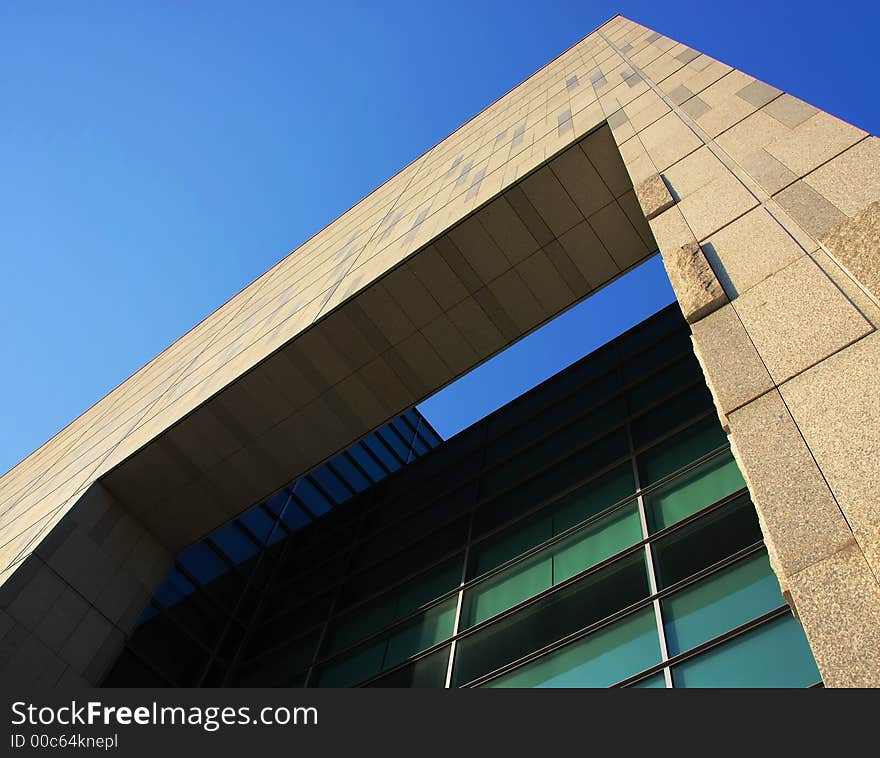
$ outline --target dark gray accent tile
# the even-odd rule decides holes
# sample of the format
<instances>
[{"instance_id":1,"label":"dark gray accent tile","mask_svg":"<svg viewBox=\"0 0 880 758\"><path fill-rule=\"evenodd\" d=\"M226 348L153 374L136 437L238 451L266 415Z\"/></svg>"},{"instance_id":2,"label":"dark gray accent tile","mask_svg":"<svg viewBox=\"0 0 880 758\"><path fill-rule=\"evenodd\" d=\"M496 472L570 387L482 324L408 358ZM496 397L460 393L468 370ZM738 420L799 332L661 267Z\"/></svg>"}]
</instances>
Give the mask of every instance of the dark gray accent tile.
<instances>
[{"instance_id":1,"label":"dark gray accent tile","mask_svg":"<svg viewBox=\"0 0 880 758\"><path fill-rule=\"evenodd\" d=\"M668 94L669 97L675 104L680 105L692 97L693 97L694 93L683 85L679 85Z\"/></svg>"},{"instance_id":2,"label":"dark gray accent tile","mask_svg":"<svg viewBox=\"0 0 880 758\"><path fill-rule=\"evenodd\" d=\"M516 125L513 136L511 146L515 147L520 144L523 140L525 129L524 125Z\"/></svg>"},{"instance_id":3,"label":"dark gray accent tile","mask_svg":"<svg viewBox=\"0 0 880 758\"><path fill-rule=\"evenodd\" d=\"M609 116L607 120L608 126L613 129L618 127L629 121L629 118L623 109L619 109Z\"/></svg>"},{"instance_id":4,"label":"dark gray accent tile","mask_svg":"<svg viewBox=\"0 0 880 758\"><path fill-rule=\"evenodd\" d=\"M566 87L568 92L570 92L580 86L579 81L577 75L574 75L568 79L566 83Z\"/></svg>"},{"instance_id":5,"label":"dark gray accent tile","mask_svg":"<svg viewBox=\"0 0 880 758\"><path fill-rule=\"evenodd\" d=\"M629 69L623 72L622 77L629 87L632 87L639 83L642 79L641 75L631 69Z\"/></svg>"},{"instance_id":6,"label":"dark gray accent tile","mask_svg":"<svg viewBox=\"0 0 880 758\"><path fill-rule=\"evenodd\" d=\"M448 172L447 173L447 177L451 176L462 162L463 158L462 156L458 156L453 162Z\"/></svg>"},{"instance_id":7,"label":"dark gray accent tile","mask_svg":"<svg viewBox=\"0 0 880 758\"><path fill-rule=\"evenodd\" d=\"M421 225L427 217L428 213L428 209L426 208L421 210L414 221L412 226L406 236L406 242L407 244L411 242Z\"/></svg>"},{"instance_id":8,"label":"dark gray accent tile","mask_svg":"<svg viewBox=\"0 0 880 758\"><path fill-rule=\"evenodd\" d=\"M700 53L698 51L688 48L677 54L676 59L685 64L686 64L698 57L699 57Z\"/></svg>"},{"instance_id":9,"label":"dark gray accent tile","mask_svg":"<svg viewBox=\"0 0 880 758\"><path fill-rule=\"evenodd\" d=\"M558 135L560 136L569 131L573 131L573 128L571 111L569 109L562 111L558 114Z\"/></svg>"},{"instance_id":10,"label":"dark gray accent tile","mask_svg":"<svg viewBox=\"0 0 880 758\"><path fill-rule=\"evenodd\" d=\"M466 182L471 168L472 168L473 163L470 161L463 166L460 174L456 182L456 188L463 186Z\"/></svg>"},{"instance_id":11,"label":"dark gray accent tile","mask_svg":"<svg viewBox=\"0 0 880 758\"><path fill-rule=\"evenodd\" d=\"M656 32L652 32L646 39L646 40L649 44L653 43L658 40L661 36L660 34Z\"/></svg>"},{"instance_id":12,"label":"dark gray accent tile","mask_svg":"<svg viewBox=\"0 0 880 758\"><path fill-rule=\"evenodd\" d=\"M483 179L486 172L485 166L475 173L470 187L466 196L466 200L470 200L477 196Z\"/></svg>"},{"instance_id":13,"label":"dark gray accent tile","mask_svg":"<svg viewBox=\"0 0 880 758\"><path fill-rule=\"evenodd\" d=\"M509 129L505 129L497 135L495 143L497 145L503 140L504 140L507 135Z\"/></svg>"},{"instance_id":14,"label":"dark gray accent tile","mask_svg":"<svg viewBox=\"0 0 880 758\"><path fill-rule=\"evenodd\" d=\"M698 96L694 96L681 105L682 110L692 118L697 119L710 110L709 106Z\"/></svg>"},{"instance_id":15,"label":"dark gray accent tile","mask_svg":"<svg viewBox=\"0 0 880 758\"><path fill-rule=\"evenodd\" d=\"M757 108L761 108L781 94L781 90L757 80L737 91L736 95Z\"/></svg>"},{"instance_id":16,"label":"dark gray accent tile","mask_svg":"<svg viewBox=\"0 0 880 758\"><path fill-rule=\"evenodd\" d=\"M591 82L595 88L599 88L605 86L607 83L604 73L601 70L591 76Z\"/></svg>"},{"instance_id":17,"label":"dark gray accent tile","mask_svg":"<svg viewBox=\"0 0 880 758\"><path fill-rule=\"evenodd\" d=\"M625 54L628 52L632 49L632 46L629 42L622 47L618 49L621 54Z\"/></svg>"}]
</instances>

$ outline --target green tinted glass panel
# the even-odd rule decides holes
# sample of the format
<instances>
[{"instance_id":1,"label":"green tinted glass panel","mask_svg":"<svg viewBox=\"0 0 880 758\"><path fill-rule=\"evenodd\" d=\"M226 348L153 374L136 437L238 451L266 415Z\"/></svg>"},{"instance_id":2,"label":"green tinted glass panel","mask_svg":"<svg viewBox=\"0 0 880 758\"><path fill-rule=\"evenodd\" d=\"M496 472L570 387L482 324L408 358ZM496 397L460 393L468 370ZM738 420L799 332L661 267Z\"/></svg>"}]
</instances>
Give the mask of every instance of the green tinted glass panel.
<instances>
[{"instance_id":1,"label":"green tinted glass panel","mask_svg":"<svg viewBox=\"0 0 880 758\"><path fill-rule=\"evenodd\" d=\"M479 576L516 557L547 540L553 536L552 516L542 512L538 517L531 518L513 525L496 536L473 546L473 577Z\"/></svg>"},{"instance_id":2,"label":"green tinted glass panel","mask_svg":"<svg viewBox=\"0 0 880 758\"><path fill-rule=\"evenodd\" d=\"M328 633L327 642L323 649L323 655L329 655L347 648L364 638L379 631L395 620L410 613L445 593L457 587L461 578L461 559L457 558L430 570L375 600L362 605L332 621Z\"/></svg>"},{"instance_id":3,"label":"green tinted glass panel","mask_svg":"<svg viewBox=\"0 0 880 758\"><path fill-rule=\"evenodd\" d=\"M636 504L632 503L618 509L596 522L531 557L474 586L465 593L462 615L462 630L471 627L612 556L641 539L641 528Z\"/></svg>"},{"instance_id":4,"label":"green tinted glass panel","mask_svg":"<svg viewBox=\"0 0 880 758\"><path fill-rule=\"evenodd\" d=\"M679 687L804 687L820 682L820 677L802 629L792 615L786 615L673 668L674 686Z\"/></svg>"},{"instance_id":5,"label":"green tinted glass panel","mask_svg":"<svg viewBox=\"0 0 880 758\"><path fill-rule=\"evenodd\" d=\"M445 647L406 666L400 668L371 682L368 687L397 688L443 688L445 685L450 647Z\"/></svg>"},{"instance_id":6,"label":"green tinted glass panel","mask_svg":"<svg viewBox=\"0 0 880 758\"><path fill-rule=\"evenodd\" d=\"M734 492L745 487L745 483L731 454L727 452L708 461L689 473L682 475L645 498L649 527L652 533L668 527L686 517Z\"/></svg>"},{"instance_id":7,"label":"green tinted glass panel","mask_svg":"<svg viewBox=\"0 0 880 758\"><path fill-rule=\"evenodd\" d=\"M454 681L456 685L467 683L578 631L646 597L649 591L644 559L644 552L640 550L619 560L597 572L591 573L580 580L529 605L473 634L461 638L458 643L454 668Z\"/></svg>"},{"instance_id":8,"label":"green tinted glass panel","mask_svg":"<svg viewBox=\"0 0 880 758\"><path fill-rule=\"evenodd\" d=\"M317 680L317 687L345 687L354 685L383 671L451 636L454 625L455 610L457 602L454 596L409 621L396 627L379 639L321 668Z\"/></svg>"},{"instance_id":9,"label":"green tinted glass panel","mask_svg":"<svg viewBox=\"0 0 880 758\"><path fill-rule=\"evenodd\" d=\"M450 637L453 632L457 597L452 597L420 615L416 620L403 625L401 629L388 638L388 647L383 665L383 669L394 665Z\"/></svg>"},{"instance_id":10,"label":"green tinted glass panel","mask_svg":"<svg viewBox=\"0 0 880 758\"><path fill-rule=\"evenodd\" d=\"M778 607L784 603L777 580L770 566L766 553L762 553L739 561L730 567L705 579L698 584L679 592L663 601L663 613L669 655L677 655Z\"/></svg>"},{"instance_id":11,"label":"green tinted glass panel","mask_svg":"<svg viewBox=\"0 0 880 758\"><path fill-rule=\"evenodd\" d=\"M645 486L657 481L725 444L727 439L716 417L713 416L694 425L673 437L638 455L641 484Z\"/></svg>"},{"instance_id":12,"label":"green tinted glass panel","mask_svg":"<svg viewBox=\"0 0 880 758\"><path fill-rule=\"evenodd\" d=\"M323 688L349 687L374 675L381 671L387 642L383 640L367 646L339 660L321 668L318 672L315 686Z\"/></svg>"},{"instance_id":13,"label":"green tinted glass panel","mask_svg":"<svg viewBox=\"0 0 880 758\"><path fill-rule=\"evenodd\" d=\"M635 487L631 462L629 461L601 476L561 499L558 503L551 507L553 522L553 533L558 534L582 522L599 514L607 508L634 493Z\"/></svg>"},{"instance_id":14,"label":"green tinted glass panel","mask_svg":"<svg viewBox=\"0 0 880 758\"><path fill-rule=\"evenodd\" d=\"M666 682L664 674L661 672L643 679L629 687L633 688L666 688Z\"/></svg>"},{"instance_id":15,"label":"green tinted glass panel","mask_svg":"<svg viewBox=\"0 0 880 758\"><path fill-rule=\"evenodd\" d=\"M734 501L714 510L658 539L654 544L653 553L658 584L660 588L668 587L695 574L762 540L762 535L754 507L747 496L741 496Z\"/></svg>"},{"instance_id":16,"label":"green tinted glass panel","mask_svg":"<svg viewBox=\"0 0 880 758\"><path fill-rule=\"evenodd\" d=\"M485 686L494 688L573 687L607 687L659 662L661 657L653 608L647 608L512 672L489 682Z\"/></svg>"}]
</instances>

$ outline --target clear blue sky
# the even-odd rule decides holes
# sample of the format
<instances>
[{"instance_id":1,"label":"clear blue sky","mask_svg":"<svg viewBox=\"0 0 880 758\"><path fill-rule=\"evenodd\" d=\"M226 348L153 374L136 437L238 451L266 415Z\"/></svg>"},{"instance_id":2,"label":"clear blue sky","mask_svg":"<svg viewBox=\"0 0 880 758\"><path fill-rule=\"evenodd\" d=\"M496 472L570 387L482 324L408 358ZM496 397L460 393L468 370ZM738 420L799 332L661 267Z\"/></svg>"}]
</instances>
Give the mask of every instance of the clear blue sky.
<instances>
[{"instance_id":1,"label":"clear blue sky","mask_svg":"<svg viewBox=\"0 0 880 758\"><path fill-rule=\"evenodd\" d=\"M878 8L876 2L563 2L307 3L283 2L6 2L0 5L0 232L3 350L0 357L0 472L12 466L268 267L444 136L617 11L701 49L874 133L880 130L880 105L876 96ZM622 301L611 292L528 346L516 361L526 367L572 361L562 346L605 341L596 325L611 325ZM656 266L633 284L631 294L647 305L669 298L661 270ZM489 370L463 392L473 414L494 374ZM454 426L453 414L434 408L444 418Z\"/></svg>"}]
</instances>

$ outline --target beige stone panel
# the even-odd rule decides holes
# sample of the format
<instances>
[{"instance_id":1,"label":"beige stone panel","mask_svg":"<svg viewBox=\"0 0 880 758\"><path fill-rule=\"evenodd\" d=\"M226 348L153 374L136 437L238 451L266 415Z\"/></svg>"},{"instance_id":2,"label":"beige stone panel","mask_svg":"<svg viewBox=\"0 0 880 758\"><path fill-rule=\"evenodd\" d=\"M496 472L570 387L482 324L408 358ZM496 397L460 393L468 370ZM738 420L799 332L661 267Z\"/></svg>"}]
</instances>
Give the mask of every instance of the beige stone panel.
<instances>
[{"instance_id":1,"label":"beige stone panel","mask_svg":"<svg viewBox=\"0 0 880 758\"><path fill-rule=\"evenodd\" d=\"M659 83L660 89L679 105L694 95L699 94L706 88L732 70L731 67L707 56L701 54L671 75Z\"/></svg>"},{"instance_id":2,"label":"beige stone panel","mask_svg":"<svg viewBox=\"0 0 880 758\"><path fill-rule=\"evenodd\" d=\"M733 70L719 80L700 92L699 97L710 109L694 120L713 138L767 103L759 99L752 102L739 94L745 90L745 95L763 84L753 78L739 71ZM769 92L763 93L763 97L771 98L780 94L779 90L768 88ZM752 90L745 89L751 85Z\"/></svg>"},{"instance_id":3,"label":"beige stone panel","mask_svg":"<svg viewBox=\"0 0 880 758\"><path fill-rule=\"evenodd\" d=\"M588 217L614 200L613 196L584 152L575 146L551 161L549 166L578 208L583 217Z\"/></svg>"},{"instance_id":4,"label":"beige stone panel","mask_svg":"<svg viewBox=\"0 0 880 758\"><path fill-rule=\"evenodd\" d=\"M805 177L804 182L846 214L851 217L863 210L871 203L880 200L880 140L875 137L869 137L855 145Z\"/></svg>"},{"instance_id":5,"label":"beige stone panel","mask_svg":"<svg viewBox=\"0 0 880 758\"><path fill-rule=\"evenodd\" d=\"M422 332L435 351L456 375L467 371L478 362L479 358L477 354L455 325L446 314L442 314L423 328ZM379 423L396 413L397 408L389 408Z\"/></svg>"},{"instance_id":6,"label":"beige stone panel","mask_svg":"<svg viewBox=\"0 0 880 758\"><path fill-rule=\"evenodd\" d=\"M734 298L793 262L805 252L776 220L762 207L758 207L707 238L703 245L704 251L711 262L713 254L717 259L724 273L715 267L729 296Z\"/></svg>"},{"instance_id":7,"label":"beige stone panel","mask_svg":"<svg viewBox=\"0 0 880 758\"><path fill-rule=\"evenodd\" d=\"M797 179L796 175L763 149L759 148L756 152L740 159L740 166L764 189L770 194L774 194L790 184Z\"/></svg>"},{"instance_id":8,"label":"beige stone panel","mask_svg":"<svg viewBox=\"0 0 880 758\"><path fill-rule=\"evenodd\" d=\"M695 242L695 237L680 211L677 207L673 207L649 220L650 228L661 252L672 252L691 242Z\"/></svg>"},{"instance_id":9,"label":"beige stone panel","mask_svg":"<svg viewBox=\"0 0 880 758\"><path fill-rule=\"evenodd\" d=\"M790 129L794 129L816 114L818 109L788 94L784 94L771 103L764 109L767 115L771 116L776 120Z\"/></svg>"},{"instance_id":10,"label":"beige stone panel","mask_svg":"<svg viewBox=\"0 0 880 758\"><path fill-rule=\"evenodd\" d=\"M578 144L601 176L602 180L616 199L632 188L632 183L626 169L621 160L621 156L615 146L609 130L605 128L601 128L591 134Z\"/></svg>"},{"instance_id":11,"label":"beige stone panel","mask_svg":"<svg viewBox=\"0 0 880 758\"><path fill-rule=\"evenodd\" d=\"M880 589L861 552L856 545L851 545L789 578L790 592L826 687L880 687Z\"/></svg>"},{"instance_id":12,"label":"beige stone panel","mask_svg":"<svg viewBox=\"0 0 880 758\"><path fill-rule=\"evenodd\" d=\"M467 296L468 290L456 274L444 260L435 246L431 245L412 258L407 264L413 273L424 287L430 287L433 294L442 309L447 309ZM364 313L358 320L365 323L370 322Z\"/></svg>"},{"instance_id":13,"label":"beige stone panel","mask_svg":"<svg viewBox=\"0 0 880 758\"><path fill-rule=\"evenodd\" d=\"M756 285L736 299L734 306L775 382L779 384L820 361L871 331L872 327L823 272L807 255Z\"/></svg>"},{"instance_id":14,"label":"beige stone panel","mask_svg":"<svg viewBox=\"0 0 880 758\"><path fill-rule=\"evenodd\" d=\"M680 202L678 207L697 239L701 241L756 206L758 202L754 195L731 173L726 172Z\"/></svg>"},{"instance_id":15,"label":"beige stone panel","mask_svg":"<svg viewBox=\"0 0 880 758\"><path fill-rule=\"evenodd\" d=\"M616 275L621 271L611 256L601 243L588 222L585 221L561 236L558 241L567 255L590 285L595 287Z\"/></svg>"},{"instance_id":16,"label":"beige stone panel","mask_svg":"<svg viewBox=\"0 0 880 758\"><path fill-rule=\"evenodd\" d=\"M645 74L648 78L655 82L661 82L680 69L684 66L683 62L670 53L664 53L659 57L655 58L652 62L642 67Z\"/></svg>"},{"instance_id":17,"label":"beige stone panel","mask_svg":"<svg viewBox=\"0 0 880 758\"><path fill-rule=\"evenodd\" d=\"M658 249L657 243L653 236L647 219L635 196L635 191L632 190L618 198L618 203L642 240L649 251L653 253Z\"/></svg>"},{"instance_id":18,"label":"beige stone panel","mask_svg":"<svg viewBox=\"0 0 880 758\"><path fill-rule=\"evenodd\" d=\"M663 99L652 90L648 90L625 106L624 110L633 129L638 132L656 121L671 110Z\"/></svg>"},{"instance_id":19,"label":"beige stone panel","mask_svg":"<svg viewBox=\"0 0 880 758\"><path fill-rule=\"evenodd\" d=\"M562 234L583 220L582 215L560 182L549 168L545 167L523 180L522 189L529 200L556 237Z\"/></svg>"},{"instance_id":20,"label":"beige stone panel","mask_svg":"<svg viewBox=\"0 0 880 758\"><path fill-rule=\"evenodd\" d=\"M684 123L675 113L671 112L643 130L639 134L643 146L660 172L665 170L674 163L702 145L701 140Z\"/></svg>"},{"instance_id":21,"label":"beige stone panel","mask_svg":"<svg viewBox=\"0 0 880 758\"><path fill-rule=\"evenodd\" d=\"M643 147L639 138L635 137L620 146L620 153L632 186L637 186L658 173L655 165Z\"/></svg>"},{"instance_id":22,"label":"beige stone panel","mask_svg":"<svg viewBox=\"0 0 880 758\"><path fill-rule=\"evenodd\" d=\"M753 499L776 573L786 585L790 576L854 543L852 532L826 484L778 391L773 389L728 415L732 448Z\"/></svg>"},{"instance_id":23,"label":"beige stone panel","mask_svg":"<svg viewBox=\"0 0 880 758\"><path fill-rule=\"evenodd\" d=\"M858 341L795 377L781 388L782 394L810 449L853 529L880 528L880 499L877 492L880 487L880 394L877 390L877 371L880 366L880 340L876 333Z\"/></svg>"},{"instance_id":24,"label":"beige stone panel","mask_svg":"<svg viewBox=\"0 0 880 758\"><path fill-rule=\"evenodd\" d=\"M734 126L717 136L716 141L733 159L742 164L745 160L754 160L752 156L760 157L762 149L778 140L788 139L793 133L790 129L773 118L762 109L752 114Z\"/></svg>"},{"instance_id":25,"label":"beige stone panel","mask_svg":"<svg viewBox=\"0 0 880 758\"><path fill-rule=\"evenodd\" d=\"M510 270L488 285L488 289L513 322L517 330L523 333L530 330L544 319L547 315L539 302L516 271Z\"/></svg>"},{"instance_id":26,"label":"beige stone panel","mask_svg":"<svg viewBox=\"0 0 880 758\"><path fill-rule=\"evenodd\" d=\"M725 414L733 411L773 388L773 382L732 305L728 304L692 324L692 336L696 355L700 362L718 408Z\"/></svg>"},{"instance_id":27,"label":"beige stone panel","mask_svg":"<svg viewBox=\"0 0 880 758\"><path fill-rule=\"evenodd\" d=\"M515 271L533 294L540 304L544 313L555 313L571 304L575 298L575 293L548 257L544 251L537 251L532 256L516 265Z\"/></svg>"},{"instance_id":28,"label":"beige stone panel","mask_svg":"<svg viewBox=\"0 0 880 758\"><path fill-rule=\"evenodd\" d=\"M663 252L663 263L683 314L687 322L692 324L718 309L728 301L722 288L699 246L694 240L675 250Z\"/></svg>"},{"instance_id":29,"label":"beige stone panel","mask_svg":"<svg viewBox=\"0 0 880 758\"><path fill-rule=\"evenodd\" d=\"M665 170L663 176L667 184L679 202L703 187L729 173L727 169L708 147L702 146Z\"/></svg>"},{"instance_id":30,"label":"beige stone panel","mask_svg":"<svg viewBox=\"0 0 880 758\"><path fill-rule=\"evenodd\" d=\"M505 254L509 261L515 263L523 260L540 248L538 242L506 198L502 196L479 211L478 215L480 222L488 232L494 242Z\"/></svg>"},{"instance_id":31,"label":"beige stone panel","mask_svg":"<svg viewBox=\"0 0 880 758\"><path fill-rule=\"evenodd\" d=\"M876 330L880 324L880 303L870 295L863 285L854 278L851 272L845 269L823 249L813 251L810 255L816 263L829 277L847 298Z\"/></svg>"},{"instance_id":32,"label":"beige stone panel","mask_svg":"<svg viewBox=\"0 0 880 758\"><path fill-rule=\"evenodd\" d=\"M798 180L772 197L786 213L808 233L816 238L820 238L836 226L846 221L847 217L831 203L819 194L803 181Z\"/></svg>"},{"instance_id":33,"label":"beige stone panel","mask_svg":"<svg viewBox=\"0 0 880 758\"><path fill-rule=\"evenodd\" d=\"M628 219L620 205L614 201L589 217L588 222L617 265L621 270L625 269L644 258L650 252L647 246Z\"/></svg>"},{"instance_id":34,"label":"beige stone panel","mask_svg":"<svg viewBox=\"0 0 880 758\"><path fill-rule=\"evenodd\" d=\"M820 112L794 129L791 137L776 141L766 146L767 151L800 178L821 164L829 160L866 136L866 132L856 128L825 113Z\"/></svg>"}]
</instances>

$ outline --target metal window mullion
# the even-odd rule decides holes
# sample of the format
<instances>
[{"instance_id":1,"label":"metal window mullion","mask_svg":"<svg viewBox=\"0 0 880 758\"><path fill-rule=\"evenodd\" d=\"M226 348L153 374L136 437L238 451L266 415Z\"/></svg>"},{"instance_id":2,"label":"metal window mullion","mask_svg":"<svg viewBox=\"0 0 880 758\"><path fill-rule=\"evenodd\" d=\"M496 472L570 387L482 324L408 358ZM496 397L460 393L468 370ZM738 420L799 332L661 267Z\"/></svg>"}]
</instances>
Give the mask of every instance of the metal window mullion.
<instances>
[{"instance_id":1,"label":"metal window mullion","mask_svg":"<svg viewBox=\"0 0 880 758\"><path fill-rule=\"evenodd\" d=\"M644 545L644 550L649 582L650 595L656 595L659 590L654 566L653 553L653 544L649 539L649 532L644 499L632 436L631 427L628 420L626 427L631 457L632 470L637 494L637 504ZM659 597L652 601L661 655L661 661L665 663L669 658L661 607ZM663 671L666 688L672 688L671 668L665 667Z\"/></svg>"}]
</instances>

